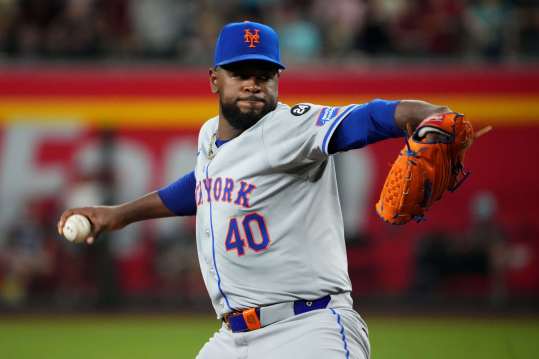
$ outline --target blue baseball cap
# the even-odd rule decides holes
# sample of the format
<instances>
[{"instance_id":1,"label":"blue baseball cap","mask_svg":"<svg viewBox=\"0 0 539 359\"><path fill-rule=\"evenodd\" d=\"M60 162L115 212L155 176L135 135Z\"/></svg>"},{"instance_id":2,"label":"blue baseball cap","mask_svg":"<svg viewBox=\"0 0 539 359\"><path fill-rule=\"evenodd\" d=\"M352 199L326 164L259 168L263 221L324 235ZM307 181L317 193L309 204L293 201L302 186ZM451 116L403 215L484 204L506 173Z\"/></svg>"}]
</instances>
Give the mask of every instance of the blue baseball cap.
<instances>
[{"instance_id":1,"label":"blue baseball cap","mask_svg":"<svg viewBox=\"0 0 539 359\"><path fill-rule=\"evenodd\" d=\"M214 64L215 67L242 61L253 60L267 61L276 65L282 69L286 68L280 61L279 41L277 32L269 26L260 23L245 21L246 22L230 23L225 25L218 36L215 49Z\"/></svg>"}]
</instances>

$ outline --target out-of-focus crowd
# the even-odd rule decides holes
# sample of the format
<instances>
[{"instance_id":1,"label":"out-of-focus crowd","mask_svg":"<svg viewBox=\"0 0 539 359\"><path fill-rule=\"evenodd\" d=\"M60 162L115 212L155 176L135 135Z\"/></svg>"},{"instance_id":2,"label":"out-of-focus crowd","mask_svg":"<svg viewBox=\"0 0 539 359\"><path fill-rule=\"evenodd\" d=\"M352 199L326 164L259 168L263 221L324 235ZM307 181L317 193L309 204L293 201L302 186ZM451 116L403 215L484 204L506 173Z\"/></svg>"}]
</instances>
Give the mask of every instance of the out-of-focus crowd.
<instances>
[{"instance_id":1,"label":"out-of-focus crowd","mask_svg":"<svg viewBox=\"0 0 539 359\"><path fill-rule=\"evenodd\" d=\"M62 211L66 208L80 207L92 203L106 203L112 200L109 190L116 187L113 173L100 167L97 171L74 175L73 181L62 192L45 194L29 193L16 218L3 226L0 232L0 310L56 308L62 310L79 310L101 308L114 308L118 305L158 309L187 308L191 309L208 308L208 302L198 265L195 246L193 222L183 223L177 218L170 220L165 230L148 230L148 226L131 225L130 229L140 233L142 238L133 243L133 239L140 238L127 229L120 231L127 235L122 237L119 232L101 234L95 244L91 246L68 242L57 233L57 222Z\"/></svg>"},{"instance_id":2,"label":"out-of-focus crowd","mask_svg":"<svg viewBox=\"0 0 539 359\"><path fill-rule=\"evenodd\" d=\"M414 59L438 58L454 60L522 61L539 57L539 2L533 0L248 0L0 0L0 59L32 60L36 59L59 60L163 60L186 64L210 64L216 34L222 25L231 21L253 20L269 23L280 32L284 57L289 63L321 61L352 62L383 58Z\"/></svg>"}]
</instances>

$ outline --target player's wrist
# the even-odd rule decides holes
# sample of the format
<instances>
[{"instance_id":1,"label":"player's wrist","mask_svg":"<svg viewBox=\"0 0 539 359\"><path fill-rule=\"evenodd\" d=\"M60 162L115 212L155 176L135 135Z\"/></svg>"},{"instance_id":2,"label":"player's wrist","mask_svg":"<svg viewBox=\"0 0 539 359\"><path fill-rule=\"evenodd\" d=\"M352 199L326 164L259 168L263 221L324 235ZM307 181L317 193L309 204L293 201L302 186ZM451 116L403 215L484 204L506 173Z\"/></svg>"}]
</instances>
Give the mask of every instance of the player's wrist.
<instances>
[{"instance_id":1,"label":"player's wrist","mask_svg":"<svg viewBox=\"0 0 539 359\"><path fill-rule=\"evenodd\" d=\"M109 213L109 225L111 230L116 230L121 229L133 222L137 220L134 219L134 213L131 203L126 203L124 204L116 205L112 206L108 206Z\"/></svg>"},{"instance_id":2,"label":"player's wrist","mask_svg":"<svg viewBox=\"0 0 539 359\"><path fill-rule=\"evenodd\" d=\"M401 100L397 106L395 112L395 122L398 127L405 131L414 130L426 119L437 114L442 114L452 112L448 106L441 105L434 105L425 101L413 100Z\"/></svg>"}]
</instances>

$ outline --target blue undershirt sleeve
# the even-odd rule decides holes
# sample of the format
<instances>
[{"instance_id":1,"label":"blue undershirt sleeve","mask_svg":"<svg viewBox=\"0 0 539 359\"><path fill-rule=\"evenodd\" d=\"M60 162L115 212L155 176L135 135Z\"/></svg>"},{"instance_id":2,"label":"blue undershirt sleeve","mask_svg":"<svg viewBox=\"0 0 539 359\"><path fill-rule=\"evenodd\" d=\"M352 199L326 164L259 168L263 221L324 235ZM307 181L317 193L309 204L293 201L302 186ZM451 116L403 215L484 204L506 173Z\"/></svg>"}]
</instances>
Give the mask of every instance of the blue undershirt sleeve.
<instances>
[{"instance_id":1,"label":"blue undershirt sleeve","mask_svg":"<svg viewBox=\"0 0 539 359\"><path fill-rule=\"evenodd\" d=\"M194 170L174 182L159 190L158 189L158 194L165 206L176 215L181 216L188 216L195 215L197 209L195 199L195 194L196 180Z\"/></svg>"},{"instance_id":2,"label":"blue undershirt sleeve","mask_svg":"<svg viewBox=\"0 0 539 359\"><path fill-rule=\"evenodd\" d=\"M352 149L357 149L384 139L391 138L400 137L404 135L404 131L395 124L395 111L399 101L389 101L377 99L368 103L353 110L338 126L333 134L329 144L328 151L331 154L346 151Z\"/></svg>"}]
</instances>

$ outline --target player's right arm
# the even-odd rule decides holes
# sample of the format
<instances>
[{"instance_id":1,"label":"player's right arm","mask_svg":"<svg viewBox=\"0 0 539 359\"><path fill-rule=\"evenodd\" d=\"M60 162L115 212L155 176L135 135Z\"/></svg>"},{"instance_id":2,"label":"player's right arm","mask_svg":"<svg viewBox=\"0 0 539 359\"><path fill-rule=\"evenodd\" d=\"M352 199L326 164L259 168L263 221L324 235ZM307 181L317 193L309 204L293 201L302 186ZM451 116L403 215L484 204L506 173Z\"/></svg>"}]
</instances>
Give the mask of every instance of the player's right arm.
<instances>
[{"instance_id":1,"label":"player's right arm","mask_svg":"<svg viewBox=\"0 0 539 359\"><path fill-rule=\"evenodd\" d=\"M92 229L90 234L86 241L89 244L93 243L102 231L111 231L120 229L132 223L149 219L170 217L175 216L187 216L196 214L196 207L194 194L196 182L193 171L174 182L158 191L151 192L135 200L118 205L112 206L98 206L75 208L67 210L62 214L58 223L58 231L61 236L62 229L68 217L74 214L80 214L87 217L91 221Z\"/></svg>"}]
</instances>

